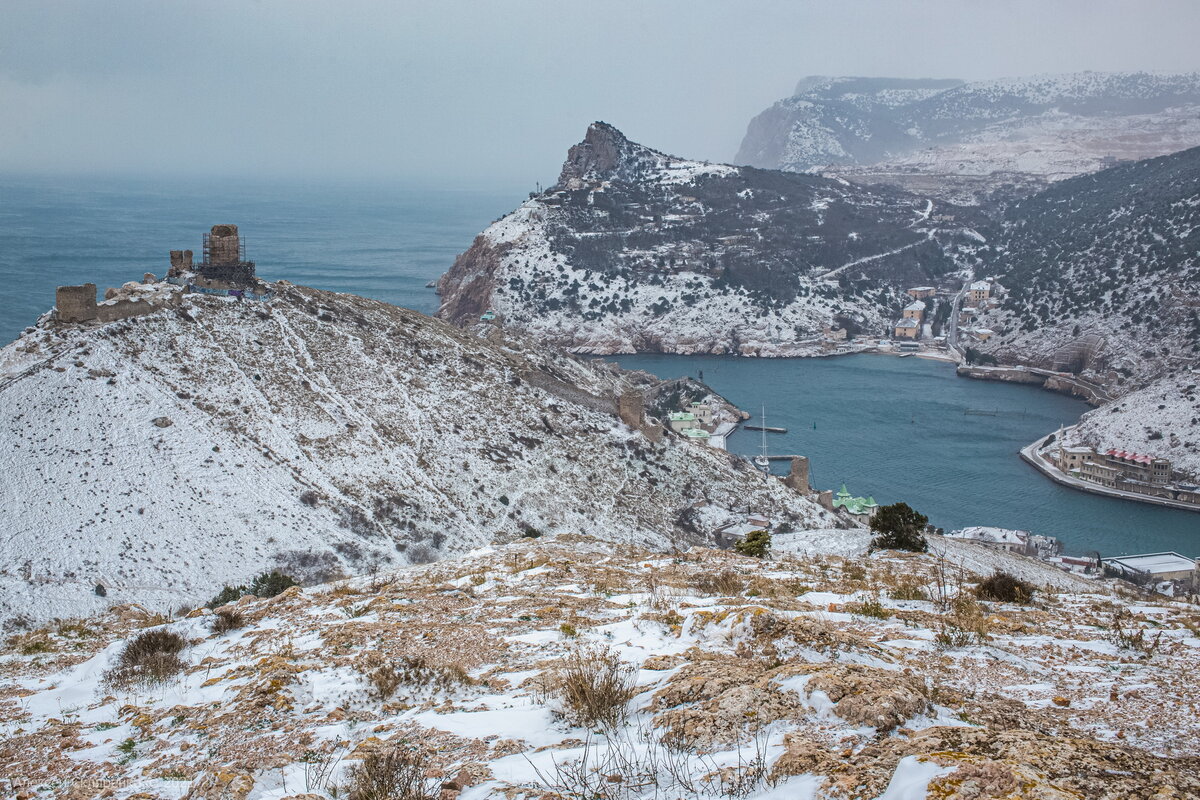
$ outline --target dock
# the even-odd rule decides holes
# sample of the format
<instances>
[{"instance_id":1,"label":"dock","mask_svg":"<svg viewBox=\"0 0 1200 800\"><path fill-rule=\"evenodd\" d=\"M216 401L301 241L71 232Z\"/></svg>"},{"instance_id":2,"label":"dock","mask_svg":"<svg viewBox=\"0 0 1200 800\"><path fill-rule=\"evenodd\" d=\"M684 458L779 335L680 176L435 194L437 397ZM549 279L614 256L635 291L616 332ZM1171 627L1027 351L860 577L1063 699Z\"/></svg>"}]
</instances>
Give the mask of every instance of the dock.
<instances>
[{"instance_id":1,"label":"dock","mask_svg":"<svg viewBox=\"0 0 1200 800\"><path fill-rule=\"evenodd\" d=\"M761 426L751 425L743 425L744 430L759 431L763 431L773 433L778 433L782 434L787 433L787 429L782 427Z\"/></svg>"}]
</instances>

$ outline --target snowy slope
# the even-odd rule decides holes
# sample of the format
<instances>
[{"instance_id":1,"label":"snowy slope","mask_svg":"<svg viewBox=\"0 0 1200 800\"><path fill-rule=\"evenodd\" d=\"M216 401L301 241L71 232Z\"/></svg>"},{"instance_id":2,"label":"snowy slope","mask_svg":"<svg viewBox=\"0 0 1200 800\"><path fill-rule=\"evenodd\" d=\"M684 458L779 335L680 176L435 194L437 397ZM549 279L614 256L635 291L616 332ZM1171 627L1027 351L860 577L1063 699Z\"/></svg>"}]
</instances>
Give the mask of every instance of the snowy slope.
<instances>
[{"instance_id":1,"label":"snowy slope","mask_svg":"<svg viewBox=\"0 0 1200 800\"><path fill-rule=\"evenodd\" d=\"M1149 384L1083 416L1072 430L1070 444L1087 444L1101 452L1111 449L1124 450L1171 459L1173 468L1200 479L1200 394L1196 393L1200 380L1200 372L1194 368L1181 368L1154 381Z\"/></svg>"},{"instance_id":2,"label":"snowy slope","mask_svg":"<svg viewBox=\"0 0 1200 800\"><path fill-rule=\"evenodd\" d=\"M604 531L612 538L664 546L674 541L698 541L731 516L721 508L750 502L765 513L794 517L800 527L830 521L818 507L724 453L672 439L657 445L622 425L608 409L631 380L612 369L546 353L526 342L484 339L411 311L355 297L281 285L278 296L265 304L189 295L183 308L97 327L40 327L0 351L0 487L5 532L0 542L0 615L66 616L135 600L161 611L209 597L224 583L239 583L275 565L310 579L432 559L532 531ZM702 498L710 504L697 516L683 513ZM107 598L92 593L98 582L107 586Z\"/></svg>"},{"instance_id":3,"label":"snowy slope","mask_svg":"<svg viewBox=\"0 0 1200 800\"><path fill-rule=\"evenodd\" d=\"M1165 156L1128 164L1062 182L1009 208L986 246L979 253L985 269L1009 290L998 307L984 313L980 323L999 334L982 347L1004 360L1062 369L1062 349L1089 337L1099 343L1078 367L1089 379L1107 385L1113 396L1141 386L1168 371L1195 363L1200 349L1200 178L1200 147Z\"/></svg>"},{"instance_id":4,"label":"snowy slope","mask_svg":"<svg viewBox=\"0 0 1200 800\"><path fill-rule=\"evenodd\" d=\"M66 796L65 787L102 784L117 798L170 797L268 799L352 797L346 785L371 754L411 753L433 784L431 796L476 800L499 797L676 798L954 800L1012 797L1113 800L1196 797L1200 792L1194 666L1199 646L1192 607L1057 573L1045 565L1025 569L1037 589L1033 606L974 601L972 588L993 569L1025 562L992 550L982 568L915 554L828 555L855 550L858 532L826 531L821 548L798 559L781 552L767 562L698 548L671 556L580 536L517 542L426 565L238 604L244 628L214 634L207 609L163 625L136 607L25 633L0 644L0 758L13 795ZM102 682L126 643L149 626L185 637L182 673L152 687L116 689ZM583 724L562 692L564 666L579 653L628 690L615 723Z\"/></svg>"}]
</instances>

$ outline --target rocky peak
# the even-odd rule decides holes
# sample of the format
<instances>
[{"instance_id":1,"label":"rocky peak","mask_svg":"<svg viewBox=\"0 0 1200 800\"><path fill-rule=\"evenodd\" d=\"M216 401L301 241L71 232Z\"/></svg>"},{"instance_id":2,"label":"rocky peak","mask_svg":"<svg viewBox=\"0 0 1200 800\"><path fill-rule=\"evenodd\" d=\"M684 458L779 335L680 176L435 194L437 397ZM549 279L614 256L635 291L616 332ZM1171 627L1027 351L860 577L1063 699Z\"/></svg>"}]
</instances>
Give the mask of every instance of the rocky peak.
<instances>
[{"instance_id":1,"label":"rocky peak","mask_svg":"<svg viewBox=\"0 0 1200 800\"><path fill-rule=\"evenodd\" d=\"M602 121L596 121L590 125L583 140L570 148L558 181L559 187L569 187L573 181L595 181L613 177L623 171L623 167L645 160L646 155L659 155L654 151L632 142L617 128Z\"/></svg>"}]
</instances>

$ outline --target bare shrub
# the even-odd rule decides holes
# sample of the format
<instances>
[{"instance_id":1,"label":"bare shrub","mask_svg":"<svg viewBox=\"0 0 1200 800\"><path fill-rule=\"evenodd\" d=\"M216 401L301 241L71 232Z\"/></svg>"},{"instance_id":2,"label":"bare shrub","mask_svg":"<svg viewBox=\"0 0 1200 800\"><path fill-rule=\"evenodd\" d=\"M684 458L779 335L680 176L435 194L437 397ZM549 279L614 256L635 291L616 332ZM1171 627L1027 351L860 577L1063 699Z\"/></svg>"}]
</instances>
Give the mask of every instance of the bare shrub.
<instances>
[{"instance_id":1,"label":"bare shrub","mask_svg":"<svg viewBox=\"0 0 1200 800\"><path fill-rule=\"evenodd\" d=\"M245 626L247 620L244 614L233 608L226 607L215 610L210 627L210 629L214 634L221 635Z\"/></svg>"},{"instance_id":2,"label":"bare shrub","mask_svg":"<svg viewBox=\"0 0 1200 800\"><path fill-rule=\"evenodd\" d=\"M738 573L729 569L725 569L715 575L706 573L697 576L693 584L694 588L703 595L716 596L730 596L742 594L746 588L746 583Z\"/></svg>"},{"instance_id":3,"label":"bare shrub","mask_svg":"<svg viewBox=\"0 0 1200 800\"><path fill-rule=\"evenodd\" d=\"M172 678L187 666L179 655L186 647L187 642L181 635L173 631L158 628L145 631L127 642L113 666L105 672L102 681L103 685L114 688L126 688L132 686L150 686L160 684Z\"/></svg>"},{"instance_id":4,"label":"bare shrub","mask_svg":"<svg viewBox=\"0 0 1200 800\"><path fill-rule=\"evenodd\" d=\"M1109 640L1119 648L1140 652L1145 659L1151 657L1158 648L1161 643L1162 632L1160 631L1153 637L1147 637L1145 628L1132 628L1132 614L1123 606L1119 606L1112 613L1109 630Z\"/></svg>"},{"instance_id":5,"label":"bare shrub","mask_svg":"<svg viewBox=\"0 0 1200 800\"><path fill-rule=\"evenodd\" d=\"M889 596L892 600L924 601L929 599L928 593L922 584L918 579L911 577L906 577L897 581L890 591Z\"/></svg>"},{"instance_id":6,"label":"bare shrub","mask_svg":"<svg viewBox=\"0 0 1200 800\"><path fill-rule=\"evenodd\" d=\"M963 594L950 601L950 613L941 617L938 632L935 636L935 644L945 648L961 647L976 643L983 643L987 641L990 628L982 608L976 600L968 595Z\"/></svg>"},{"instance_id":7,"label":"bare shrub","mask_svg":"<svg viewBox=\"0 0 1200 800\"><path fill-rule=\"evenodd\" d=\"M566 657L552 679L552 690L561 703L561 714L573 724L612 730L624 721L628 714L627 705L637 692L634 683L635 667L626 664L613 652L605 648L589 648L574 651Z\"/></svg>"},{"instance_id":8,"label":"bare shrub","mask_svg":"<svg viewBox=\"0 0 1200 800\"><path fill-rule=\"evenodd\" d=\"M991 576L981 581L975 589L975 596L983 600L1026 604L1031 601L1036 590L1032 584L1003 571L997 571Z\"/></svg>"},{"instance_id":9,"label":"bare shrub","mask_svg":"<svg viewBox=\"0 0 1200 800\"><path fill-rule=\"evenodd\" d=\"M438 664L421 655L406 656L391 660L373 659L367 663L365 674L377 699L383 702L391 698L401 686L408 686L436 691L449 691L459 686L471 685L474 681L460 664Z\"/></svg>"},{"instance_id":10,"label":"bare shrub","mask_svg":"<svg viewBox=\"0 0 1200 800\"><path fill-rule=\"evenodd\" d=\"M357 765L348 770L349 781L345 788L347 800L437 800L440 796L441 781L428 775L432 766L429 752L415 748L399 748L391 751L370 754Z\"/></svg>"}]
</instances>

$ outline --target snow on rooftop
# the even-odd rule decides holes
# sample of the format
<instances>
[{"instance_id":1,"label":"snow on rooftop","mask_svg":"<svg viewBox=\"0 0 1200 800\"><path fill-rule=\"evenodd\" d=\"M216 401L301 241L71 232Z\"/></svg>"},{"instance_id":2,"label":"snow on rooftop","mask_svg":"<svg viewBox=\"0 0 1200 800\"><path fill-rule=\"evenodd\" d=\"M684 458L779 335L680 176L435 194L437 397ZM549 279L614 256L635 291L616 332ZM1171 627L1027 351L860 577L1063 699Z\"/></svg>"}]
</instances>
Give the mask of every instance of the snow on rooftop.
<instances>
[{"instance_id":1,"label":"snow on rooftop","mask_svg":"<svg viewBox=\"0 0 1200 800\"><path fill-rule=\"evenodd\" d=\"M1135 555L1103 559L1105 563L1116 564L1132 569L1154 574L1158 574L1191 570L1196 568L1196 561L1175 552L1158 553Z\"/></svg>"}]
</instances>

